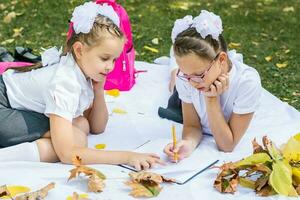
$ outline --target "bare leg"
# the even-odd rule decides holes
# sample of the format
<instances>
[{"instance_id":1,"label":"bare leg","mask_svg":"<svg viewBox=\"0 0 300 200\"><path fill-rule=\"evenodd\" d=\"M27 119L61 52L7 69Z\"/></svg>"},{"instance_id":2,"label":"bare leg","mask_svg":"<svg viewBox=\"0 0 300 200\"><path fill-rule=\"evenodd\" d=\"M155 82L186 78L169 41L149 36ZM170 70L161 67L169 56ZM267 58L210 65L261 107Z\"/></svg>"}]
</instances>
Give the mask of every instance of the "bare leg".
<instances>
[{"instance_id":1,"label":"bare leg","mask_svg":"<svg viewBox=\"0 0 300 200\"><path fill-rule=\"evenodd\" d=\"M39 139L36 141L38 146L40 157L41 162L55 162L59 161L59 159L56 154L51 141L51 132L49 131L42 137L44 138ZM74 134L76 145L80 146L81 147L87 147L87 136L89 132L89 124L86 118L82 117L79 117L73 120L73 126Z\"/></svg>"}]
</instances>

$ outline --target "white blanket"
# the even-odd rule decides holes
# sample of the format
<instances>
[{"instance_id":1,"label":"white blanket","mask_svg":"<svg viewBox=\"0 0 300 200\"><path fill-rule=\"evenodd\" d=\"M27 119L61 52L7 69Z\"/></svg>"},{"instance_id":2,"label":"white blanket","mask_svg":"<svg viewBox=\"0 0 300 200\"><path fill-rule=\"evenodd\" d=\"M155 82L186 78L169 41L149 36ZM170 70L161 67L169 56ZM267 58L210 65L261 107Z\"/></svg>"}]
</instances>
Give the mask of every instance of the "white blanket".
<instances>
[{"instance_id":1,"label":"white blanket","mask_svg":"<svg viewBox=\"0 0 300 200\"><path fill-rule=\"evenodd\" d=\"M149 140L157 138L171 138L171 126L172 122L158 117L157 110L159 106L166 106L169 94L168 90L169 70L167 66L151 64L143 62L136 62L137 69L149 70L148 72L139 74L136 85L130 92L123 92L120 96L116 98L108 96L106 98L111 115L105 133L95 136L89 136L89 146L93 148L95 144L104 143L107 145L106 149L113 150L130 150ZM211 155L221 160L219 164L228 161L233 161L238 160L252 153L251 141L255 136L260 143L262 136L266 135L277 144L279 145L286 141L291 136L300 131L300 112L277 98L265 90L261 100L261 107L255 115L247 132L235 149L233 153L223 153L218 151L212 137L206 135L200 145L204 146L210 150ZM29 187L33 190L37 189L51 182L55 182L57 187L49 193L47 199L65 199L75 191L80 194L87 193L87 183L86 178L82 177L67 182L69 171L74 166L57 163L56 164L44 163L15 162L0 163L0 185L24 185ZM259 199L254 192L248 189L240 188L234 195L230 194L221 194L213 188L213 183L219 170L211 169L199 175L185 185L163 185L163 190L156 199L196 199ZM104 192L97 194L93 193L89 193L89 198L94 199L117 200L122 199L134 199L129 194L130 188L123 184L128 178L128 170L118 166L104 165L91 165L105 174L109 178L105 181L106 185ZM119 108L125 110L126 114L120 114L112 113L113 108ZM180 133L182 129L182 125L176 123L178 136L180 139ZM290 199L285 197L274 196L262 199Z\"/></svg>"}]
</instances>

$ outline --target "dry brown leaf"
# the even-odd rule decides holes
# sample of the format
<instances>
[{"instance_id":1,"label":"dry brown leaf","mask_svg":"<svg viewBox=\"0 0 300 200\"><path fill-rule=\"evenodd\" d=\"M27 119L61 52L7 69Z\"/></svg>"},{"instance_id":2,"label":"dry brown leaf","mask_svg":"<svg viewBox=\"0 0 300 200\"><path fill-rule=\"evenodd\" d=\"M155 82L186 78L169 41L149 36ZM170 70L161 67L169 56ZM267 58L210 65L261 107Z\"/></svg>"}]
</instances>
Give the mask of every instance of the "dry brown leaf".
<instances>
[{"instance_id":1,"label":"dry brown leaf","mask_svg":"<svg viewBox=\"0 0 300 200\"><path fill-rule=\"evenodd\" d=\"M155 173L143 171L139 171L141 172L130 172L129 175L133 180L140 183L141 182L149 182L151 184L161 184L163 182L171 182L169 183L176 182L174 181L176 180L167 178Z\"/></svg>"},{"instance_id":2,"label":"dry brown leaf","mask_svg":"<svg viewBox=\"0 0 300 200\"><path fill-rule=\"evenodd\" d=\"M129 182L124 183L132 188L132 191L129 193L134 197L153 197L158 195L162 188L158 185L154 186L148 186L144 184L141 184L137 182L133 181L129 181Z\"/></svg>"},{"instance_id":3,"label":"dry brown leaf","mask_svg":"<svg viewBox=\"0 0 300 200\"><path fill-rule=\"evenodd\" d=\"M95 169L82 165L81 164L81 158L78 156L74 156L72 160L74 165L77 167L71 170L70 171L70 178L69 176L68 181L73 178L75 178L82 173L83 173L88 176L93 176L91 175L96 174L99 178L104 179L106 179L105 175L99 171Z\"/></svg>"},{"instance_id":4,"label":"dry brown leaf","mask_svg":"<svg viewBox=\"0 0 300 200\"><path fill-rule=\"evenodd\" d=\"M95 174L94 174L89 178L88 185L88 191L91 192L102 192L105 186L104 180L100 178Z\"/></svg>"},{"instance_id":5,"label":"dry brown leaf","mask_svg":"<svg viewBox=\"0 0 300 200\"><path fill-rule=\"evenodd\" d=\"M77 167L69 171L71 173L69 178L68 181L73 178L76 178L80 173L84 173L85 175L89 177L88 186L88 190L92 192L102 192L105 186L104 181L104 179L106 179L105 175L99 171L95 169L85 166L81 164L82 160L79 156L75 156L72 160L73 164Z\"/></svg>"},{"instance_id":6,"label":"dry brown leaf","mask_svg":"<svg viewBox=\"0 0 300 200\"><path fill-rule=\"evenodd\" d=\"M274 195L276 194L274 190L273 190L271 186L267 185L265 186L261 189L262 190L256 192L257 195L265 197L268 196Z\"/></svg>"},{"instance_id":7,"label":"dry brown leaf","mask_svg":"<svg viewBox=\"0 0 300 200\"><path fill-rule=\"evenodd\" d=\"M130 176L132 180L126 183L124 183L132 188L132 190L130 194L131 195L135 197L150 197L157 196L160 192L162 188L161 186L160 188L160 184L164 182L168 183L172 183L176 181L175 180L166 178L158 174L150 172L141 171L139 172L130 172L129 175Z\"/></svg>"},{"instance_id":8,"label":"dry brown leaf","mask_svg":"<svg viewBox=\"0 0 300 200\"><path fill-rule=\"evenodd\" d=\"M16 197L15 196L15 200L37 200L44 199L48 194L49 190L53 189L55 187L55 183L51 183L41 189L34 192L27 193L22 195L20 195Z\"/></svg>"},{"instance_id":9,"label":"dry brown leaf","mask_svg":"<svg viewBox=\"0 0 300 200\"><path fill-rule=\"evenodd\" d=\"M264 152L264 151L263 147L256 142L256 138L255 137L252 141L253 153L259 153Z\"/></svg>"},{"instance_id":10,"label":"dry brown leaf","mask_svg":"<svg viewBox=\"0 0 300 200\"><path fill-rule=\"evenodd\" d=\"M12 199L10 192L9 193L8 189L6 185L2 185L1 187L0 185L0 197L7 196L11 198Z\"/></svg>"},{"instance_id":11,"label":"dry brown leaf","mask_svg":"<svg viewBox=\"0 0 300 200\"><path fill-rule=\"evenodd\" d=\"M7 24L11 23L11 22L15 17L16 19L16 15L17 16L15 12L11 12L9 13L4 17L3 22Z\"/></svg>"}]
</instances>

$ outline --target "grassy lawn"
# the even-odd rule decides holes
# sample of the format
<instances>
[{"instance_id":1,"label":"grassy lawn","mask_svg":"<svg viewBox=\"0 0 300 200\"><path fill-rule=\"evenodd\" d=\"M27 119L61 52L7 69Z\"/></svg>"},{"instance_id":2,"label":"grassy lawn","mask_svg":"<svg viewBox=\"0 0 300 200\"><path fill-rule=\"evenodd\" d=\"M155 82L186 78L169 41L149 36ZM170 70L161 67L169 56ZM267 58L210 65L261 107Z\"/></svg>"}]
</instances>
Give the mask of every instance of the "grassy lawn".
<instances>
[{"instance_id":1,"label":"grassy lawn","mask_svg":"<svg viewBox=\"0 0 300 200\"><path fill-rule=\"evenodd\" d=\"M222 17L225 37L228 43L238 43L235 48L244 55L244 62L256 68L260 73L264 87L282 100L287 102L300 110L300 37L295 33L300 33L300 5L299 0L214 0L116 0L126 8L131 19L136 49L138 54L137 59L151 62L155 58L168 54L171 43L170 33L175 19L180 18L188 14L195 16L203 9L211 10ZM12 50L17 45L30 47L39 52L41 47L60 46L65 40L68 20L74 7L81 4L84 0L61 0L57 1L43 0L0 0L0 45ZM9 23L4 23L3 20L10 12L14 12L18 15ZM147 50L143 46L149 46L157 49L158 53ZM282 68L275 66L283 63L288 65ZM158 38L158 44L151 43L154 38ZM20 33L12 37L16 31ZM267 61L268 56L273 59Z\"/></svg>"}]
</instances>

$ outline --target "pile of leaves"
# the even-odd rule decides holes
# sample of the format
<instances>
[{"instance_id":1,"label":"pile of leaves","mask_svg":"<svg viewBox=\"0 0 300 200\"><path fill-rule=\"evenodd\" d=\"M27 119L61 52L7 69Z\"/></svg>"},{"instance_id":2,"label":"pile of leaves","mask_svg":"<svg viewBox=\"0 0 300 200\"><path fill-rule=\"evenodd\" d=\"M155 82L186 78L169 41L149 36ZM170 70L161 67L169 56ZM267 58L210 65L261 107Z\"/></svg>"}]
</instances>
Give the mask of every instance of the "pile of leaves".
<instances>
[{"instance_id":1,"label":"pile of leaves","mask_svg":"<svg viewBox=\"0 0 300 200\"><path fill-rule=\"evenodd\" d=\"M19 195L14 198L11 195L6 185L0 186L0 198L6 196L10 198L10 199L17 200L41 200L45 198L48 194L49 190L53 189L55 186L55 184L53 183L51 183L46 186L42 188L41 189L34 192L31 192Z\"/></svg>"},{"instance_id":2,"label":"pile of leaves","mask_svg":"<svg viewBox=\"0 0 300 200\"><path fill-rule=\"evenodd\" d=\"M130 172L129 175L131 179L131 180L125 183L127 185L131 187L133 189L130 193L131 196L136 197L157 197L162 189L163 188L159 185L164 182L169 183L173 183L176 181L173 179L168 179L158 174L144 171L139 171L141 172Z\"/></svg>"},{"instance_id":3,"label":"pile of leaves","mask_svg":"<svg viewBox=\"0 0 300 200\"><path fill-rule=\"evenodd\" d=\"M238 184L239 185L255 190L256 194L260 196L269 196L277 194L288 196L300 196L300 133L288 139L289 141L279 149L265 136L262 140L263 146L258 144L255 139L252 141L253 149L253 155L236 162L232 162L226 163L219 167L218 167L221 171L218 175L214 183L214 187L221 193L232 193L236 192Z\"/></svg>"},{"instance_id":4,"label":"pile of leaves","mask_svg":"<svg viewBox=\"0 0 300 200\"><path fill-rule=\"evenodd\" d=\"M73 164L77 167L69 171L71 173L69 178L68 181L72 179L72 178L76 178L78 176L82 173L89 177L88 184L88 191L91 192L102 192L105 186L104 180L106 179L105 175L99 171L97 170L81 164L81 159L79 156L75 156L73 159Z\"/></svg>"}]
</instances>

